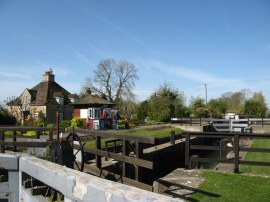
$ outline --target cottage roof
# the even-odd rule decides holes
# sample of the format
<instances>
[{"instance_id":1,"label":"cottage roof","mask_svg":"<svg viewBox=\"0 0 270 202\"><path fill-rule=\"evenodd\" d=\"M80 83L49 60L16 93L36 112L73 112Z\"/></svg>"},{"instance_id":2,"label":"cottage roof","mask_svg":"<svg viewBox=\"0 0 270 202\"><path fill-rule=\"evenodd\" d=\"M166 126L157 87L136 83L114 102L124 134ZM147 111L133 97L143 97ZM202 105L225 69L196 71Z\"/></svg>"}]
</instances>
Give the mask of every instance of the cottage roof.
<instances>
[{"instance_id":1,"label":"cottage roof","mask_svg":"<svg viewBox=\"0 0 270 202\"><path fill-rule=\"evenodd\" d=\"M57 83L54 80L54 76L52 72L52 70L45 72L44 78L42 82L38 83L37 85L30 89L26 89L29 93L31 96L30 105L37 105L56 104L60 104L56 101L56 97L63 97L64 99L64 105L69 104L71 103L69 99L71 95L70 93ZM8 103L8 105L12 106L17 106L21 105L22 95L17 98L11 102Z\"/></svg>"},{"instance_id":2,"label":"cottage roof","mask_svg":"<svg viewBox=\"0 0 270 202\"><path fill-rule=\"evenodd\" d=\"M80 99L73 103L73 105L85 105L94 104L109 105L113 105L115 104L102 98L98 96L94 95L90 95L83 98L80 98Z\"/></svg>"},{"instance_id":3,"label":"cottage roof","mask_svg":"<svg viewBox=\"0 0 270 202\"><path fill-rule=\"evenodd\" d=\"M31 89L30 90L34 92L35 90L36 94L36 99L31 102L31 104L35 105L36 104L40 105L41 104L58 104L55 98L59 95L59 97L64 97L64 104L68 104L70 103L69 98L70 93L54 81L42 81Z\"/></svg>"}]
</instances>

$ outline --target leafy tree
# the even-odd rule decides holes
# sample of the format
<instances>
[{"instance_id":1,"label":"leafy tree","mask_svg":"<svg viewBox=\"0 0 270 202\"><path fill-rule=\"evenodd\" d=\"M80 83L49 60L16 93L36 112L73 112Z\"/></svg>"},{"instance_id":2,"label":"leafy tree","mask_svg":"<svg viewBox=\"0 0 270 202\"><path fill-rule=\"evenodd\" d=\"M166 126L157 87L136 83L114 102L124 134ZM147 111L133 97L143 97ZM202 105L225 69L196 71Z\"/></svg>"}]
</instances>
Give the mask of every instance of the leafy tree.
<instances>
[{"instance_id":1,"label":"leafy tree","mask_svg":"<svg viewBox=\"0 0 270 202\"><path fill-rule=\"evenodd\" d=\"M263 96L262 92L255 92L253 95L253 97L245 101L244 107L244 111L245 115L253 116L258 117L265 117L267 113L268 108L267 107L264 96Z\"/></svg>"},{"instance_id":2,"label":"leafy tree","mask_svg":"<svg viewBox=\"0 0 270 202\"><path fill-rule=\"evenodd\" d=\"M2 106L0 106L0 124L3 125L16 125L16 120L15 116L11 115L8 111L7 109L6 109Z\"/></svg>"},{"instance_id":3,"label":"leafy tree","mask_svg":"<svg viewBox=\"0 0 270 202\"><path fill-rule=\"evenodd\" d=\"M210 112L212 117L214 117L218 118L222 117L222 115L226 113L227 109L227 106L224 100L220 99L212 99L209 101L207 106L210 108L211 112Z\"/></svg>"},{"instance_id":4,"label":"leafy tree","mask_svg":"<svg viewBox=\"0 0 270 202\"><path fill-rule=\"evenodd\" d=\"M138 79L137 73L138 71L134 65L124 60L117 61L117 60L110 58L103 60L98 64L97 68L94 72L94 77L87 78L82 88L82 94L88 93L95 93L101 96L106 97L107 100L117 103L122 98L126 96L133 95L132 91L135 85L135 80Z\"/></svg>"},{"instance_id":5,"label":"leafy tree","mask_svg":"<svg viewBox=\"0 0 270 202\"><path fill-rule=\"evenodd\" d=\"M207 117L209 114L208 107L207 109L205 103L204 99L197 97L196 98L192 97L190 103L190 105L189 106L192 113L195 117Z\"/></svg>"},{"instance_id":6,"label":"leafy tree","mask_svg":"<svg viewBox=\"0 0 270 202\"><path fill-rule=\"evenodd\" d=\"M151 120L152 119L158 121L166 121L170 120L171 117L175 117L176 115L180 115L184 110L183 111L184 105L184 94L179 92L171 87L168 83L164 83L157 91L153 93L148 101L148 105L149 109L147 113Z\"/></svg>"},{"instance_id":7,"label":"leafy tree","mask_svg":"<svg viewBox=\"0 0 270 202\"><path fill-rule=\"evenodd\" d=\"M149 106L149 102L150 101L146 100L142 102L141 102L138 107L137 110L137 118L141 120L143 120L148 116Z\"/></svg>"},{"instance_id":8,"label":"leafy tree","mask_svg":"<svg viewBox=\"0 0 270 202\"><path fill-rule=\"evenodd\" d=\"M244 105L245 99L246 101L251 93L252 92L248 89L242 89L241 91L235 92L230 92L224 93L221 97L222 100L226 103L228 111L229 110L237 111L237 113L241 113L242 106Z\"/></svg>"}]
</instances>

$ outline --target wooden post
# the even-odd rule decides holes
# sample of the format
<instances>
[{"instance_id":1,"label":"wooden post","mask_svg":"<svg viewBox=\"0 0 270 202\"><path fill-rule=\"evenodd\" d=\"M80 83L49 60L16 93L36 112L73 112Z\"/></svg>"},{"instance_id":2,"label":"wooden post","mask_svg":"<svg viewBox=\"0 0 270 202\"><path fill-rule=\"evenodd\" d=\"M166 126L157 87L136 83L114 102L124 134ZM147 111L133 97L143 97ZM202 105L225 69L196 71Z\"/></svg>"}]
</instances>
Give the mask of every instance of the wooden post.
<instances>
[{"instance_id":1,"label":"wooden post","mask_svg":"<svg viewBox=\"0 0 270 202\"><path fill-rule=\"evenodd\" d=\"M142 143L137 140L136 141L136 157L137 159L141 159L143 155L143 143ZM137 181L141 181L142 174L142 170L139 166L135 165L135 180Z\"/></svg>"},{"instance_id":2,"label":"wooden post","mask_svg":"<svg viewBox=\"0 0 270 202\"><path fill-rule=\"evenodd\" d=\"M262 128L264 125L264 118L262 116Z\"/></svg>"},{"instance_id":3,"label":"wooden post","mask_svg":"<svg viewBox=\"0 0 270 202\"><path fill-rule=\"evenodd\" d=\"M53 130L50 129L49 132L49 141L52 142L53 140Z\"/></svg>"},{"instance_id":4,"label":"wooden post","mask_svg":"<svg viewBox=\"0 0 270 202\"><path fill-rule=\"evenodd\" d=\"M96 149L100 150L101 148L101 137L100 136L96 136ZM100 169L101 167L101 156L97 155L96 156L96 167Z\"/></svg>"},{"instance_id":5,"label":"wooden post","mask_svg":"<svg viewBox=\"0 0 270 202\"><path fill-rule=\"evenodd\" d=\"M129 142L127 140L123 139L123 144L122 155L127 156L129 155ZM122 176L125 177L127 176L127 172L128 168L127 170L128 164L124 162L123 161L122 172Z\"/></svg>"},{"instance_id":6,"label":"wooden post","mask_svg":"<svg viewBox=\"0 0 270 202\"><path fill-rule=\"evenodd\" d=\"M14 130L13 133L13 142L16 142L16 130ZM13 151L16 152L17 148L16 146L13 146Z\"/></svg>"},{"instance_id":7,"label":"wooden post","mask_svg":"<svg viewBox=\"0 0 270 202\"><path fill-rule=\"evenodd\" d=\"M57 111L56 114L56 122L57 132L56 136L57 134L56 139L58 142L59 140L59 111Z\"/></svg>"},{"instance_id":8,"label":"wooden post","mask_svg":"<svg viewBox=\"0 0 270 202\"><path fill-rule=\"evenodd\" d=\"M248 127L250 125L249 118L248 116Z\"/></svg>"},{"instance_id":9,"label":"wooden post","mask_svg":"<svg viewBox=\"0 0 270 202\"><path fill-rule=\"evenodd\" d=\"M234 139L234 152L235 156L234 161L234 172L237 173L239 172L239 151L240 153L239 146L239 134L235 134Z\"/></svg>"},{"instance_id":10,"label":"wooden post","mask_svg":"<svg viewBox=\"0 0 270 202\"><path fill-rule=\"evenodd\" d=\"M185 167L188 168L189 168L190 154L190 134L185 134L186 138L184 139L186 139L185 146Z\"/></svg>"},{"instance_id":11,"label":"wooden post","mask_svg":"<svg viewBox=\"0 0 270 202\"><path fill-rule=\"evenodd\" d=\"M175 131L171 131L170 138L170 143L173 145L175 145Z\"/></svg>"},{"instance_id":12,"label":"wooden post","mask_svg":"<svg viewBox=\"0 0 270 202\"><path fill-rule=\"evenodd\" d=\"M5 142L5 138L4 131L0 131L0 138L1 142ZM1 153L5 153L5 146L1 146Z\"/></svg>"},{"instance_id":13,"label":"wooden post","mask_svg":"<svg viewBox=\"0 0 270 202\"><path fill-rule=\"evenodd\" d=\"M36 130L36 139L40 139L40 131L38 130Z\"/></svg>"}]
</instances>

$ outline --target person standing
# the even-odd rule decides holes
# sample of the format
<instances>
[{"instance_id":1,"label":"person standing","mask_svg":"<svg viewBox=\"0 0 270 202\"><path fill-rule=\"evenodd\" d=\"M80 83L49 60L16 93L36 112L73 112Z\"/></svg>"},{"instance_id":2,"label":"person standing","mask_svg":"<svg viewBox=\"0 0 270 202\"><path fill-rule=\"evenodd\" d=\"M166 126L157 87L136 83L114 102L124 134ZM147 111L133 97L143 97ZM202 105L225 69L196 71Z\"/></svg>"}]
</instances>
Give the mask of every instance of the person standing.
<instances>
[{"instance_id":1,"label":"person standing","mask_svg":"<svg viewBox=\"0 0 270 202\"><path fill-rule=\"evenodd\" d=\"M108 114L105 109L103 109L102 114L102 129L106 129L107 124L107 120Z\"/></svg>"},{"instance_id":2,"label":"person standing","mask_svg":"<svg viewBox=\"0 0 270 202\"><path fill-rule=\"evenodd\" d=\"M118 130L119 128L119 120L121 119L120 115L118 111L117 110L114 114L113 119L115 123L115 129Z\"/></svg>"}]
</instances>

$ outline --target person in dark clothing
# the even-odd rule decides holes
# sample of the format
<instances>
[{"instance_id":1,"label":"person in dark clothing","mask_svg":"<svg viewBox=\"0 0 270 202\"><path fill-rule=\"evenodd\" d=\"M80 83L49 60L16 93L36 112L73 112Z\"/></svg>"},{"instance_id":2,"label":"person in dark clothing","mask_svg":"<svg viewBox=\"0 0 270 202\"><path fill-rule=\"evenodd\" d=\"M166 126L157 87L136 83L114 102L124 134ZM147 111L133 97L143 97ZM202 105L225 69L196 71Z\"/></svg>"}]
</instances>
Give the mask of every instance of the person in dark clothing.
<instances>
[{"instance_id":1,"label":"person in dark clothing","mask_svg":"<svg viewBox=\"0 0 270 202\"><path fill-rule=\"evenodd\" d=\"M118 111L117 110L114 114L113 119L115 123L115 129L118 130L119 128L119 121L121 118L121 117Z\"/></svg>"}]
</instances>

